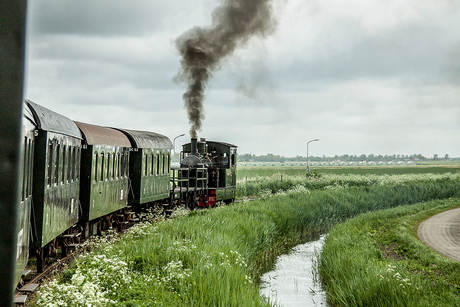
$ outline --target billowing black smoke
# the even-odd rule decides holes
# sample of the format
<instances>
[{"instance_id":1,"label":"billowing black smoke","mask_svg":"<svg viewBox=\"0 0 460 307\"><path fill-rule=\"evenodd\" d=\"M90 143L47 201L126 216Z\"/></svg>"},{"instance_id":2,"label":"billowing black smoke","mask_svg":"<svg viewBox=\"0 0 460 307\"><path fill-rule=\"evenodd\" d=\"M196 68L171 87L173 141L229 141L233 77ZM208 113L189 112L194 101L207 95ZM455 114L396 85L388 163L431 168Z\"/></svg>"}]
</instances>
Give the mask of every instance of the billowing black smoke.
<instances>
[{"instance_id":1,"label":"billowing black smoke","mask_svg":"<svg viewBox=\"0 0 460 307\"><path fill-rule=\"evenodd\" d=\"M204 118L203 109L204 90L213 72L219 65L220 61L239 47L244 45L253 36L265 37L273 32L276 24L272 15L272 0L221 0L221 4L212 12L212 26L206 28L196 27L189 30L176 39L176 46L182 57L181 63L182 69L176 78L188 84L188 88L183 97L188 112L189 122L191 123L190 134L192 138L197 138L197 133L201 128L201 123Z\"/></svg>"}]
</instances>

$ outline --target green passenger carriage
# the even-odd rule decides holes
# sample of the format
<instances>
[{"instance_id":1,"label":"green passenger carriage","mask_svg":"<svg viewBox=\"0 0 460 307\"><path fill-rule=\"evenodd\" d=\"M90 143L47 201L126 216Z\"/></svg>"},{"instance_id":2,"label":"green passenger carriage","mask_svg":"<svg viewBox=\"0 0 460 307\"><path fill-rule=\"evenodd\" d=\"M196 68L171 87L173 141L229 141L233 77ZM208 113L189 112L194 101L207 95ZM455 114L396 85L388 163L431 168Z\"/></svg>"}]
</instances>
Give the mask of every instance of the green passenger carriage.
<instances>
[{"instance_id":1,"label":"green passenger carriage","mask_svg":"<svg viewBox=\"0 0 460 307\"><path fill-rule=\"evenodd\" d=\"M81 199L83 215L80 222L84 223L89 221L93 221L104 216L124 208L128 206L129 177L128 177L130 142L126 136L118 130L79 122L75 122L80 129L84 138L82 151L81 184Z\"/></svg>"},{"instance_id":2,"label":"green passenger carriage","mask_svg":"<svg viewBox=\"0 0 460 307\"><path fill-rule=\"evenodd\" d=\"M16 260L15 281L17 284L20 280L28 261L29 254L30 232L31 232L30 221L32 201L32 178L33 172L34 142L35 121L32 113L27 104L23 104L23 109L22 130L21 134L22 140L22 145L20 172L20 194L21 192L18 211L19 217L17 228L17 239Z\"/></svg>"},{"instance_id":3,"label":"green passenger carriage","mask_svg":"<svg viewBox=\"0 0 460 307\"><path fill-rule=\"evenodd\" d=\"M33 211L32 226L33 231L32 246L40 249L49 243L66 230L78 222L80 207L79 197L80 191L80 171L81 135L77 126L68 118L43 107L30 101L25 100L33 114L36 123L34 164L33 171Z\"/></svg>"},{"instance_id":4,"label":"green passenger carriage","mask_svg":"<svg viewBox=\"0 0 460 307\"><path fill-rule=\"evenodd\" d=\"M129 167L130 171L131 187L132 189L129 194L129 203L136 204L141 204L169 199L170 195L170 164L172 144L171 140L166 136L152 132L118 129L128 137L131 143L132 149L130 156L130 163Z\"/></svg>"}]
</instances>

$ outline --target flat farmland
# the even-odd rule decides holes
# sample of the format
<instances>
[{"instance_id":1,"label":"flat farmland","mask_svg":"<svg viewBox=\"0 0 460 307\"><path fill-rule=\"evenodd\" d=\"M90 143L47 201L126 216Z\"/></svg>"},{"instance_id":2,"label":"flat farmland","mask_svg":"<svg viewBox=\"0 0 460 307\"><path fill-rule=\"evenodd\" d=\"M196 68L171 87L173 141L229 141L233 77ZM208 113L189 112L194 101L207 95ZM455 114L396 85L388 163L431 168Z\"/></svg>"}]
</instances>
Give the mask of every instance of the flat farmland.
<instances>
[{"instance_id":1,"label":"flat farmland","mask_svg":"<svg viewBox=\"0 0 460 307\"><path fill-rule=\"evenodd\" d=\"M419 174L426 174L430 173L438 174L453 173L460 172L460 163L454 163L450 164L429 164L410 166L340 166L330 167L326 166L316 167L310 167L310 172L316 172L319 174L335 174L339 175L344 174L367 175L367 174L380 175ZM305 166L280 166L276 167L268 166L239 166L237 170L237 180L243 180L247 177L248 178L260 176L263 177L271 176L277 174L292 176L304 175L306 172Z\"/></svg>"}]
</instances>

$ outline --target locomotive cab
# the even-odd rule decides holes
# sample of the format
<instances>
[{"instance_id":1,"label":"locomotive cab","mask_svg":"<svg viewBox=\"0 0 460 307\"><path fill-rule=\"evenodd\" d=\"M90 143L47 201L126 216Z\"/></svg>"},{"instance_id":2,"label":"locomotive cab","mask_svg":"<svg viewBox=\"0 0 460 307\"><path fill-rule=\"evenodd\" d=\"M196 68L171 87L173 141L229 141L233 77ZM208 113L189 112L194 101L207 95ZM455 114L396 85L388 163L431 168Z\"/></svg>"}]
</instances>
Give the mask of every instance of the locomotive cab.
<instances>
[{"instance_id":1,"label":"locomotive cab","mask_svg":"<svg viewBox=\"0 0 460 307\"><path fill-rule=\"evenodd\" d=\"M181 153L181 160L179 168L172 168L172 182L173 182L171 198L176 201L192 209L198 206L201 206L207 194L208 179L206 161L204 161L202 153L204 153L203 149L205 144L197 142L197 139L192 139L192 142L188 144L187 150L183 150Z\"/></svg>"},{"instance_id":2,"label":"locomotive cab","mask_svg":"<svg viewBox=\"0 0 460 307\"><path fill-rule=\"evenodd\" d=\"M208 155L211 162L209 166L209 189L216 193L216 201L230 202L234 200L236 191L236 164L237 146L228 143L207 141L208 151Z\"/></svg>"},{"instance_id":3,"label":"locomotive cab","mask_svg":"<svg viewBox=\"0 0 460 307\"><path fill-rule=\"evenodd\" d=\"M235 199L236 185L236 154L237 146L222 142L207 141L204 139L198 140L193 138L191 142L183 145L183 150L181 154L182 161L181 162L182 175L185 176L187 171L195 178L200 178L202 184L206 183L206 195L200 198L198 205L201 207L212 207L219 201L230 202ZM198 181L193 178L188 179L192 184ZM205 188L201 185L200 187Z\"/></svg>"}]
</instances>

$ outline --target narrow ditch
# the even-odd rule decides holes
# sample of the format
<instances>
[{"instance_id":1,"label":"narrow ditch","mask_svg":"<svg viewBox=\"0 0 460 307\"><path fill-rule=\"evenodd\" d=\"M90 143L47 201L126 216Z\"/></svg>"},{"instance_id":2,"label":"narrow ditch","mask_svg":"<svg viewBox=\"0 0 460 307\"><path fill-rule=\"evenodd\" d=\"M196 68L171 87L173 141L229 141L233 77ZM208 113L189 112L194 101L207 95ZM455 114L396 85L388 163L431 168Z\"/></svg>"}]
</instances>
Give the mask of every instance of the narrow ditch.
<instances>
[{"instance_id":1,"label":"narrow ditch","mask_svg":"<svg viewBox=\"0 0 460 307\"><path fill-rule=\"evenodd\" d=\"M285 307L298 306L327 306L326 295L322 288L320 283L315 281L313 269L316 262L316 255L321 252L325 237L323 234L318 240L308 242L298 245L292 249L290 253L281 255L277 260L273 270L261 276L260 290L260 294L268 298L272 304Z\"/></svg>"}]
</instances>

